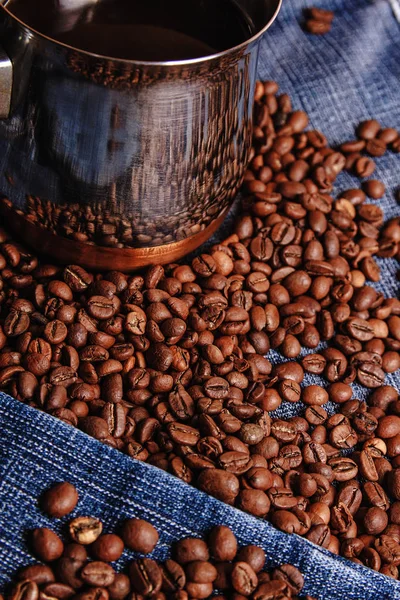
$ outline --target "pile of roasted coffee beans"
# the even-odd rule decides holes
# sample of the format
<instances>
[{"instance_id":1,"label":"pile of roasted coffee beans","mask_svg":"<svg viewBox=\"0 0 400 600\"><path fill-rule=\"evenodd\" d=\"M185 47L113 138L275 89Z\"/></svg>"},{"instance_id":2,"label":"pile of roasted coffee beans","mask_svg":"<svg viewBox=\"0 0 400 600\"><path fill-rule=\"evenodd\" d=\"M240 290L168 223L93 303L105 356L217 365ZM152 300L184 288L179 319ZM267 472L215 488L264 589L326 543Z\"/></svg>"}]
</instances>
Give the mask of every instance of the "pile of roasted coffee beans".
<instances>
[{"instance_id":1,"label":"pile of roasted coffee beans","mask_svg":"<svg viewBox=\"0 0 400 600\"><path fill-rule=\"evenodd\" d=\"M152 553L159 539L157 530L147 521L134 518L126 520L122 525L119 535L103 532L103 523L97 517L81 516L73 519L68 525L69 539L66 543L53 531L47 528L39 528L30 532L29 537L34 556L41 560L42 564L31 564L19 570L7 595L7 600L69 600L121 600L125 598L138 599L150 597L154 600L181 600L210 598L218 590L220 599L249 597L255 600L268 599L296 599L303 588L304 580L299 570L290 564L284 564L269 573L263 570L266 556L262 548L252 545L239 548L236 537L227 526L216 526L210 531L206 541L200 538L184 538L175 543L172 549L172 557L162 562L142 556ZM51 517L61 518L70 513L77 505L78 495L76 488L68 482L63 482L46 491L41 502L42 509ZM130 561L123 572L117 572L110 563L118 560L126 549L139 553L141 557Z\"/></svg>"},{"instance_id":2,"label":"pile of roasted coffee beans","mask_svg":"<svg viewBox=\"0 0 400 600\"><path fill-rule=\"evenodd\" d=\"M327 33L331 30L332 23L334 18L334 12L332 11L314 7L304 10L305 16L304 29L309 33L316 35L323 35Z\"/></svg>"},{"instance_id":3,"label":"pile of roasted coffee beans","mask_svg":"<svg viewBox=\"0 0 400 600\"><path fill-rule=\"evenodd\" d=\"M370 120L360 125L357 139L332 150L321 131L304 131L308 124L306 112L293 111L288 95L279 95L276 82L257 84L252 157L245 179L243 209L229 238L188 263L150 267L145 273L128 276L116 271L95 275L74 264L65 268L43 263L0 231L0 387L26 404L42 409L107 444L169 472L232 505L269 520L284 531L295 532L328 549L397 578L400 561L400 403L396 389L385 385L385 375L400 368L400 301L387 298L366 283L379 280L379 265L373 256L394 257L399 253L400 225L396 219L385 225L381 207L366 200L380 198L386 189L377 179L363 182L362 189L345 190L335 200L331 194L336 176L347 167L361 176L372 174L375 164L368 155L378 147L399 151L399 133ZM367 402L353 398L352 381L371 389ZM270 349L277 349L288 361L273 365L268 358ZM270 411L299 402L288 419ZM324 378L305 387L301 386L306 373ZM339 409L332 414L329 400Z\"/></svg>"}]
</instances>

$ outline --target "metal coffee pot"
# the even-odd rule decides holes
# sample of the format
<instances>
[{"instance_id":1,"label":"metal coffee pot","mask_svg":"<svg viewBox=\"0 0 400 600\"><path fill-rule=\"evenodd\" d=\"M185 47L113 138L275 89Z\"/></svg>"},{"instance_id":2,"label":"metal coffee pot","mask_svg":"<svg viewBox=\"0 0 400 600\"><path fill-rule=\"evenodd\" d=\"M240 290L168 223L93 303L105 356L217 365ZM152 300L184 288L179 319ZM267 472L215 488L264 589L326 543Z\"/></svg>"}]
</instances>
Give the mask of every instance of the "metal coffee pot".
<instances>
[{"instance_id":1,"label":"metal coffee pot","mask_svg":"<svg viewBox=\"0 0 400 600\"><path fill-rule=\"evenodd\" d=\"M219 227L241 185L251 146L253 101L260 38L277 16L282 0L234 0L251 24L254 36L237 46L210 56L188 60L161 62L134 61L92 54L54 40L34 30L14 16L6 5L0 6L0 43L2 47L0 67L0 191L5 196L0 202L1 222L34 248L63 263L77 263L93 269L117 269L129 271L149 264L173 262L200 245ZM69 17L71 0L59 1L60 19ZM86 8L92 0L75 0L78 10Z\"/></svg>"}]
</instances>

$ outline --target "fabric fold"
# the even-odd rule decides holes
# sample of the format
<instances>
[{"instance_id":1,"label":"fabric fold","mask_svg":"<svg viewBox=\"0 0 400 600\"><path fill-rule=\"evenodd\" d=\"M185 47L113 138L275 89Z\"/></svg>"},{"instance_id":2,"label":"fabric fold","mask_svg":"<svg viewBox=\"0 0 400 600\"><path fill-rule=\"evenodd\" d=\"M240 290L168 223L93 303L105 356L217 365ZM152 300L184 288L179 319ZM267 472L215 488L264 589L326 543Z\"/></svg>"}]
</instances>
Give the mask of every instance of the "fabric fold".
<instances>
[{"instance_id":1,"label":"fabric fold","mask_svg":"<svg viewBox=\"0 0 400 600\"><path fill-rule=\"evenodd\" d=\"M5 585L18 567L34 561L27 550L26 539L27 530L40 526L47 526L62 534L69 517L59 520L50 519L38 508L38 497L48 487L57 482L67 480L77 487L80 497L78 505L71 516L87 515L101 517L106 532L113 532L124 519L135 516L149 520L160 532L160 541L153 555L158 559L166 558L172 543L182 537L205 535L215 524L225 524L232 528L241 545L254 544L262 546L267 555L267 568L289 562L301 570L305 578L304 592L323 600L393 600L400 599L400 583L373 571L340 558L296 535L289 535L277 530L267 522L253 517L210 497L160 469L132 459L50 416L26 406L4 394L0 394L0 589ZM119 571L134 557L132 552L126 550L117 564Z\"/></svg>"}]
</instances>

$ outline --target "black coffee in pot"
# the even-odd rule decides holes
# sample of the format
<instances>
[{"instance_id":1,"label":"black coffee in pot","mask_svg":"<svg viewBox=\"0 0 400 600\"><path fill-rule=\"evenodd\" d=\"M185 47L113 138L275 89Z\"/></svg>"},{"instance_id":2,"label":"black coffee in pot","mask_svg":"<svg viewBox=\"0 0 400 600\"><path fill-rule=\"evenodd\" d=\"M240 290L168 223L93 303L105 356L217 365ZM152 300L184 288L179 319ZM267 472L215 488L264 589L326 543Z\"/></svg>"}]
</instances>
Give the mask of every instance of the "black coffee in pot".
<instances>
[{"instance_id":1,"label":"black coffee in pot","mask_svg":"<svg viewBox=\"0 0 400 600\"><path fill-rule=\"evenodd\" d=\"M124 59L155 61L180 60L201 57L228 49L243 42L253 34L251 22L243 13L234 0L99 0L92 2L85 0L9 0L6 5L7 9L28 25L39 32L71 46L94 53Z\"/></svg>"}]
</instances>

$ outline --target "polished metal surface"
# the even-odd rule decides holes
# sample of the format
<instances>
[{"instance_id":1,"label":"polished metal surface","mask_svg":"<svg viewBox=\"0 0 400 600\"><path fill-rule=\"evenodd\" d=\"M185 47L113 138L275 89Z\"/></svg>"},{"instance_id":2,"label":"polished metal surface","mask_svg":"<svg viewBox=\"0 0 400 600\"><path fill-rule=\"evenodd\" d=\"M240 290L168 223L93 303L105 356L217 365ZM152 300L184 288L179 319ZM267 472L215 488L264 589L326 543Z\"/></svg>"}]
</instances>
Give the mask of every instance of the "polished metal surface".
<instances>
[{"instance_id":1,"label":"polished metal surface","mask_svg":"<svg viewBox=\"0 0 400 600\"><path fill-rule=\"evenodd\" d=\"M12 88L13 74L13 70L11 61L5 52L0 48L0 119L8 118L10 111Z\"/></svg>"},{"instance_id":2,"label":"polished metal surface","mask_svg":"<svg viewBox=\"0 0 400 600\"><path fill-rule=\"evenodd\" d=\"M31 223L73 240L114 248L158 247L184 240L205 230L228 208L237 192L245 170L251 141L252 109L260 35L274 19L280 7L280 0L236 0L250 20L255 36L235 48L204 58L163 63L136 62L93 55L53 41L22 24L4 8L0 6L0 42L12 62L14 74L10 117L0 122L0 191L10 199L14 209ZM7 115L7 80L2 74L10 75L10 68L0 67L0 79L3 116ZM77 2L79 9L89 10L86 2Z\"/></svg>"}]
</instances>

